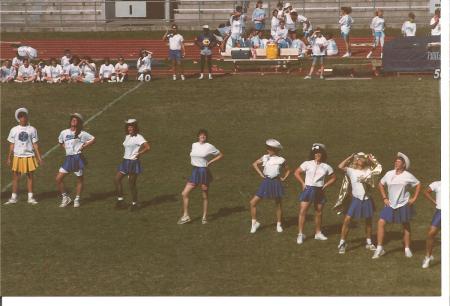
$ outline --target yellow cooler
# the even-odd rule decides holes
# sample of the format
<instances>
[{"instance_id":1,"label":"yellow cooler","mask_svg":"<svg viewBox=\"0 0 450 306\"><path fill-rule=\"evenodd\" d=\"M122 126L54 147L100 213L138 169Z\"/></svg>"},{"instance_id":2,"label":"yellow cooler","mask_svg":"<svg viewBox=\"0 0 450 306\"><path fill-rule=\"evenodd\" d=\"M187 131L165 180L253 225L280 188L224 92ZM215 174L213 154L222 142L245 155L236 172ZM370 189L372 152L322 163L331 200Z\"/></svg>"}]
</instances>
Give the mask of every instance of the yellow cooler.
<instances>
[{"instance_id":1,"label":"yellow cooler","mask_svg":"<svg viewBox=\"0 0 450 306\"><path fill-rule=\"evenodd\" d=\"M273 43L268 43L266 49L266 55L267 59L276 59L278 58L278 54L279 50L277 44Z\"/></svg>"}]
</instances>

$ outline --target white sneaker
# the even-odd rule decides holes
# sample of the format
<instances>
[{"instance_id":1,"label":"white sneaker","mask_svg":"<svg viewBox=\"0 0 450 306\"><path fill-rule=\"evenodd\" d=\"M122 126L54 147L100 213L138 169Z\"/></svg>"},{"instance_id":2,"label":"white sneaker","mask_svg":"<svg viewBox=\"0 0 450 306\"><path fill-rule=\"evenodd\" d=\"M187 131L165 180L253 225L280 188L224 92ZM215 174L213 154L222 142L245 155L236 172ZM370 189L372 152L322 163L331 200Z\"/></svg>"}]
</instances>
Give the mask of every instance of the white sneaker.
<instances>
[{"instance_id":1,"label":"white sneaker","mask_svg":"<svg viewBox=\"0 0 450 306\"><path fill-rule=\"evenodd\" d=\"M28 198L27 204L28 202L29 204L34 205L38 204L38 202L33 198Z\"/></svg>"},{"instance_id":2,"label":"white sneaker","mask_svg":"<svg viewBox=\"0 0 450 306\"><path fill-rule=\"evenodd\" d=\"M312 76L308 75L304 77L305 81L307 79L311 79L311 77Z\"/></svg>"},{"instance_id":3,"label":"white sneaker","mask_svg":"<svg viewBox=\"0 0 450 306\"><path fill-rule=\"evenodd\" d=\"M304 234L298 234L297 240L297 244L299 244L299 245L303 243L306 237Z\"/></svg>"},{"instance_id":4,"label":"white sneaker","mask_svg":"<svg viewBox=\"0 0 450 306\"><path fill-rule=\"evenodd\" d=\"M368 59L370 59L372 55L372 51L371 53L370 51L366 57Z\"/></svg>"},{"instance_id":5,"label":"white sneaker","mask_svg":"<svg viewBox=\"0 0 450 306\"><path fill-rule=\"evenodd\" d=\"M350 57L350 54L349 53L345 53L342 57L343 58Z\"/></svg>"},{"instance_id":6,"label":"white sneaker","mask_svg":"<svg viewBox=\"0 0 450 306\"><path fill-rule=\"evenodd\" d=\"M202 220L202 224L207 224L208 222L206 217L203 217Z\"/></svg>"},{"instance_id":7,"label":"white sneaker","mask_svg":"<svg viewBox=\"0 0 450 306\"><path fill-rule=\"evenodd\" d=\"M177 224L184 224L190 222L191 220L189 216L184 216L180 218L177 222Z\"/></svg>"},{"instance_id":8,"label":"white sneaker","mask_svg":"<svg viewBox=\"0 0 450 306\"><path fill-rule=\"evenodd\" d=\"M172 79L174 80L172 81L176 81L177 79L176 75L173 75Z\"/></svg>"},{"instance_id":9,"label":"white sneaker","mask_svg":"<svg viewBox=\"0 0 450 306\"><path fill-rule=\"evenodd\" d=\"M345 254L346 250L346 248L347 244L345 242L338 245L338 250L339 254Z\"/></svg>"},{"instance_id":10,"label":"white sneaker","mask_svg":"<svg viewBox=\"0 0 450 306\"><path fill-rule=\"evenodd\" d=\"M276 229L276 230L278 233L282 233L283 232L283 228L282 228L281 224L277 224Z\"/></svg>"},{"instance_id":11,"label":"white sneaker","mask_svg":"<svg viewBox=\"0 0 450 306\"><path fill-rule=\"evenodd\" d=\"M383 57L383 53L381 53L380 57L382 60Z\"/></svg>"},{"instance_id":12,"label":"white sneaker","mask_svg":"<svg viewBox=\"0 0 450 306\"><path fill-rule=\"evenodd\" d=\"M7 205L16 204L18 201L17 197L16 199L10 198L8 201L3 204L3 205Z\"/></svg>"},{"instance_id":13,"label":"white sneaker","mask_svg":"<svg viewBox=\"0 0 450 306\"><path fill-rule=\"evenodd\" d=\"M405 255L408 259L409 258L413 257L413 254L411 250L409 249L411 248L405 248Z\"/></svg>"},{"instance_id":14,"label":"white sneaker","mask_svg":"<svg viewBox=\"0 0 450 306\"><path fill-rule=\"evenodd\" d=\"M209 80L212 80L213 78L212 74L209 74L208 77Z\"/></svg>"},{"instance_id":15,"label":"white sneaker","mask_svg":"<svg viewBox=\"0 0 450 306\"><path fill-rule=\"evenodd\" d=\"M373 256L372 255L372 259L377 259L384 255L385 253L384 249L383 248L379 249L377 248Z\"/></svg>"},{"instance_id":16,"label":"white sneaker","mask_svg":"<svg viewBox=\"0 0 450 306\"><path fill-rule=\"evenodd\" d=\"M320 75L320 79L322 79L323 81L324 77L323 75L322 75Z\"/></svg>"},{"instance_id":17,"label":"white sneaker","mask_svg":"<svg viewBox=\"0 0 450 306\"><path fill-rule=\"evenodd\" d=\"M185 80L185 76L183 75L181 75L181 80L184 81Z\"/></svg>"},{"instance_id":18,"label":"white sneaker","mask_svg":"<svg viewBox=\"0 0 450 306\"><path fill-rule=\"evenodd\" d=\"M204 78L204 75L202 74L201 73L198 79L201 80Z\"/></svg>"},{"instance_id":19,"label":"white sneaker","mask_svg":"<svg viewBox=\"0 0 450 306\"><path fill-rule=\"evenodd\" d=\"M75 198L74 203L74 208L76 208L80 207L80 200L77 198Z\"/></svg>"},{"instance_id":20,"label":"white sneaker","mask_svg":"<svg viewBox=\"0 0 450 306\"><path fill-rule=\"evenodd\" d=\"M316 240L320 240L324 241L329 239L321 232L318 233L316 233L314 239Z\"/></svg>"},{"instance_id":21,"label":"white sneaker","mask_svg":"<svg viewBox=\"0 0 450 306\"><path fill-rule=\"evenodd\" d=\"M60 205L58 206L62 208L65 207L70 204L72 200L71 199L69 196L67 196L63 197L63 198Z\"/></svg>"},{"instance_id":22,"label":"white sneaker","mask_svg":"<svg viewBox=\"0 0 450 306\"><path fill-rule=\"evenodd\" d=\"M375 251L376 250L376 246L373 244L366 244L365 248L371 251Z\"/></svg>"},{"instance_id":23,"label":"white sneaker","mask_svg":"<svg viewBox=\"0 0 450 306\"><path fill-rule=\"evenodd\" d=\"M429 268L431 261L435 260L434 259L434 257L433 256L427 257L429 256L426 256L423 261L422 266L422 268L427 269L425 268Z\"/></svg>"},{"instance_id":24,"label":"white sneaker","mask_svg":"<svg viewBox=\"0 0 450 306\"><path fill-rule=\"evenodd\" d=\"M260 226L261 224L258 222L254 222L256 223L252 224L251 228L250 233L253 233L251 234L255 233Z\"/></svg>"}]
</instances>

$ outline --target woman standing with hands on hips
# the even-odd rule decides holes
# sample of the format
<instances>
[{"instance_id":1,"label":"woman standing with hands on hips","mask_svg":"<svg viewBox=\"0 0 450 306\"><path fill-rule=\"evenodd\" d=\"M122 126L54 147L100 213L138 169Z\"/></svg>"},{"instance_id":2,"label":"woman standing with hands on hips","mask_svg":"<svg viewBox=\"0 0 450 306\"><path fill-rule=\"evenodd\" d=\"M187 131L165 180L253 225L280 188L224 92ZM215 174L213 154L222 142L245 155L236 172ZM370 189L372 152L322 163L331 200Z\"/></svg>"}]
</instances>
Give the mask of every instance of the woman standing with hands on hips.
<instances>
[{"instance_id":1,"label":"woman standing with hands on hips","mask_svg":"<svg viewBox=\"0 0 450 306\"><path fill-rule=\"evenodd\" d=\"M252 222L250 233L255 233L260 226L260 224L256 218L256 205L263 199L274 199L277 206L277 210L276 214L277 218L277 223L276 230L280 233L284 231L281 225L282 217L282 198L284 195L284 191L281 182L285 181L289 175L290 171L285 159L283 157L277 156L282 149L281 143L274 139L268 139L266 142L266 147L267 153L253 163L253 166L257 173L264 179L260 185L258 190L250 202L250 206ZM263 170L262 172L258 166L263 165ZM281 169L284 169L284 176L281 175Z\"/></svg>"},{"instance_id":2,"label":"woman standing with hands on hips","mask_svg":"<svg viewBox=\"0 0 450 306\"><path fill-rule=\"evenodd\" d=\"M302 186L302 191L299 196L300 207L299 212L299 222L298 220L299 231L297 239L297 244L302 244L306 237L303 233L306 217L310 204L314 204L315 212L315 235L314 239L319 240L327 240L328 238L321 232L322 216L323 207L326 201L324 190L336 181L336 176L333 171L332 167L326 164L327 156L325 145L318 143L314 143L310 151L309 160L302 163L294 173L295 177ZM302 173L305 173L305 181L302 177ZM325 182L327 176L330 178Z\"/></svg>"},{"instance_id":3,"label":"woman standing with hands on hips","mask_svg":"<svg viewBox=\"0 0 450 306\"><path fill-rule=\"evenodd\" d=\"M193 143L190 154L191 158L191 164L193 167L192 173L186 184L184 189L182 192L183 203L182 205L183 213L182 217L178 220L177 224L184 224L191 221L188 211L189 203L189 193L198 186L201 186L203 201L203 209L202 224L207 224L208 194L209 185L213 179L209 169L210 165L223 158L223 154L213 145L207 142L208 136L208 132L204 129L200 129L197 134L198 142Z\"/></svg>"},{"instance_id":4,"label":"woman standing with hands on hips","mask_svg":"<svg viewBox=\"0 0 450 306\"><path fill-rule=\"evenodd\" d=\"M125 131L126 135L123 144L125 150L122 163L118 167L114 182L116 187L117 199L116 208L125 208L123 195L122 180L125 176L128 176L129 187L132 195L132 204L130 208L132 210L139 208L137 201L137 188L136 186L138 175L142 173L142 169L139 157L143 154L150 150L150 145L140 133L139 135L139 127L136 119L128 119L125 123Z\"/></svg>"},{"instance_id":5,"label":"woman standing with hands on hips","mask_svg":"<svg viewBox=\"0 0 450 306\"><path fill-rule=\"evenodd\" d=\"M414 212L412 207L420 192L421 186L420 182L414 175L407 171L410 167L410 159L404 154L398 151L394 164L394 169L387 172L380 181L379 186L379 190L383 199L384 207L380 214L380 218L378 222L377 237L377 248L372 258L376 259L385 254L383 247L386 223L393 223L402 224L403 230L404 251L407 258L414 256L410 250L411 236L410 220ZM408 187L414 187L415 191L412 197L408 191ZM388 189L388 194L384 189L385 184Z\"/></svg>"}]
</instances>

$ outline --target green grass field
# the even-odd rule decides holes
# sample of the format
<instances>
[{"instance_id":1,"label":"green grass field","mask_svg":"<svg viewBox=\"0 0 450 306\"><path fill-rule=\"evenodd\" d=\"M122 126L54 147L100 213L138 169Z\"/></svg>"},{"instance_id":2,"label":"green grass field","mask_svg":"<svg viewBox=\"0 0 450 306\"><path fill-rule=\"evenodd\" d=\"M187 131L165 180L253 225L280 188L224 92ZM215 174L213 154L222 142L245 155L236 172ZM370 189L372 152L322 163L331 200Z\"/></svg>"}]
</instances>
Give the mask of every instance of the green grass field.
<instances>
[{"instance_id":1,"label":"green grass field","mask_svg":"<svg viewBox=\"0 0 450 306\"><path fill-rule=\"evenodd\" d=\"M301 246L296 244L298 208L296 198L300 189L292 176L285 185L287 193L284 203L284 233L275 232L275 208L272 202L262 202L258 211L263 228L251 236L248 203L261 181L250 164L264 153L264 140L274 136L286 147L282 154L293 169L307 158L311 143L318 141L327 144L330 164L334 167L350 153L361 151L374 153L388 171L392 166L394 154L400 150L412 159L412 171L425 185L440 178L440 116L439 83L429 77L380 78L368 81L308 81L287 75L258 77L238 76L217 78L212 81L186 81L156 80L139 87L86 126L86 130L97 137L97 144L85 151L89 163L86 173L86 185L81 208L58 208L60 199L53 179L65 155L61 148L51 153L36 173L36 198L41 202L34 208L23 202L1 209L2 249L2 296L81 295L190 295L321 296L440 295L440 248L437 242L434 265L426 271L421 268L427 229L434 210L421 195L416 205L417 215L412 224L414 258L404 258L399 226L388 226L386 255L378 260L371 260L371 252L365 249L363 226L356 223L349 234L349 250L344 256L336 253L342 219L331 210L343 175L339 173L338 182L327 191L328 203L324 213L324 231L330 239L324 242L311 239L313 232L312 210L306 226L307 241ZM31 124L39 130L41 151L45 152L55 145L60 131L68 126L68 113L78 111L88 118L138 83L131 82L122 84L2 85L1 90L1 111L2 165L5 165L8 131L15 123L14 110L21 105L29 108ZM180 193L191 170L189 152L197 130L202 127L209 129L211 142L224 152L225 158L213 166L214 181L210 191L210 223L201 225L201 201L199 192L194 192L191 202L192 224L177 225L181 203ZM140 121L141 133L151 142L152 151L141 159L145 170L138 182L141 210L135 212L114 210L115 199L112 180L123 153L123 119L134 117ZM10 182L10 170L2 166L2 187ZM377 214L382 206L380 197L376 194ZM74 178L65 180L74 191ZM26 200L23 180L20 199ZM2 194L2 202L10 196L8 192Z\"/></svg>"}]
</instances>

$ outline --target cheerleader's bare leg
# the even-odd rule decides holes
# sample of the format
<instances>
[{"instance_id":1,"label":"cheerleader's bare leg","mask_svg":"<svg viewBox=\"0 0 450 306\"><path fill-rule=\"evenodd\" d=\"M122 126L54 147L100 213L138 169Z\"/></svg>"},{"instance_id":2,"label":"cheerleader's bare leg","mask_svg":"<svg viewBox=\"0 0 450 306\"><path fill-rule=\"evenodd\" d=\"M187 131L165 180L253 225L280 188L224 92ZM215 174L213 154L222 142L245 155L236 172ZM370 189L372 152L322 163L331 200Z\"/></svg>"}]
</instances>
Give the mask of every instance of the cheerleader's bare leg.
<instances>
[{"instance_id":1,"label":"cheerleader's bare leg","mask_svg":"<svg viewBox=\"0 0 450 306\"><path fill-rule=\"evenodd\" d=\"M33 172L29 172L28 174L27 172L27 187L28 193L33 193Z\"/></svg>"},{"instance_id":2,"label":"cheerleader's bare leg","mask_svg":"<svg viewBox=\"0 0 450 306\"><path fill-rule=\"evenodd\" d=\"M351 222L351 217L347 215L346 215L344 219L341 231L341 240L346 240L346 239L348 235L350 222Z\"/></svg>"},{"instance_id":3,"label":"cheerleader's bare leg","mask_svg":"<svg viewBox=\"0 0 450 306\"><path fill-rule=\"evenodd\" d=\"M117 172L115 177L114 180L114 185L115 183L117 197L123 198L123 192L122 179L123 179L125 175L122 173L121 172Z\"/></svg>"},{"instance_id":4,"label":"cheerleader's bare leg","mask_svg":"<svg viewBox=\"0 0 450 306\"><path fill-rule=\"evenodd\" d=\"M315 232L316 234L321 232L322 217L323 205L324 204L316 204L315 207Z\"/></svg>"},{"instance_id":5,"label":"cheerleader's bare leg","mask_svg":"<svg viewBox=\"0 0 450 306\"><path fill-rule=\"evenodd\" d=\"M299 216L298 225L299 229L299 233L303 233L305 221L306 221L306 217L307 211L309 207L309 202L302 202L300 203Z\"/></svg>"},{"instance_id":6,"label":"cheerleader's bare leg","mask_svg":"<svg viewBox=\"0 0 450 306\"><path fill-rule=\"evenodd\" d=\"M183 203L183 216L188 216L189 197L190 192L195 188L195 185L192 184L188 182L185 187L181 194L182 195Z\"/></svg>"},{"instance_id":7,"label":"cheerleader's bare leg","mask_svg":"<svg viewBox=\"0 0 450 306\"><path fill-rule=\"evenodd\" d=\"M83 189L84 181L84 176L77 176L76 191L76 196L80 197Z\"/></svg>"},{"instance_id":8,"label":"cheerleader's bare leg","mask_svg":"<svg viewBox=\"0 0 450 306\"><path fill-rule=\"evenodd\" d=\"M386 222L384 219L379 219L377 229L377 242L378 246L382 246L384 241L385 230L385 226Z\"/></svg>"},{"instance_id":9,"label":"cheerleader's bare leg","mask_svg":"<svg viewBox=\"0 0 450 306\"><path fill-rule=\"evenodd\" d=\"M372 233L372 218L366 218L366 237L367 239L371 239Z\"/></svg>"},{"instance_id":10,"label":"cheerleader's bare leg","mask_svg":"<svg viewBox=\"0 0 450 306\"><path fill-rule=\"evenodd\" d=\"M133 203L137 203L137 189L136 185L137 181L137 175L133 174L129 174L128 179L129 186L132 197L132 201Z\"/></svg>"},{"instance_id":11,"label":"cheerleader's bare leg","mask_svg":"<svg viewBox=\"0 0 450 306\"><path fill-rule=\"evenodd\" d=\"M203 208L203 219L206 219L208 210L208 190L206 189L202 189Z\"/></svg>"},{"instance_id":12,"label":"cheerleader's bare leg","mask_svg":"<svg viewBox=\"0 0 450 306\"><path fill-rule=\"evenodd\" d=\"M64 178L68 174L66 173L59 172L56 177L56 181L58 189L61 194L64 194L65 192Z\"/></svg>"},{"instance_id":13,"label":"cheerleader's bare leg","mask_svg":"<svg viewBox=\"0 0 450 306\"><path fill-rule=\"evenodd\" d=\"M17 195L18 189L19 181L21 174L17 172L13 172L12 175L12 193L16 193Z\"/></svg>"},{"instance_id":14,"label":"cheerleader's bare leg","mask_svg":"<svg viewBox=\"0 0 450 306\"><path fill-rule=\"evenodd\" d=\"M257 196L254 196L250 201L250 208L251 216L252 220L256 220L257 211L256 207L259 202L260 202L261 198Z\"/></svg>"},{"instance_id":15,"label":"cheerleader's bare leg","mask_svg":"<svg viewBox=\"0 0 450 306\"><path fill-rule=\"evenodd\" d=\"M432 255L434 240L435 237L439 231L439 228L434 226L430 226L427 236L426 245L426 256L429 257Z\"/></svg>"},{"instance_id":16,"label":"cheerleader's bare leg","mask_svg":"<svg viewBox=\"0 0 450 306\"><path fill-rule=\"evenodd\" d=\"M411 236L411 229L410 224L408 221L407 223L403 223L403 230L404 238L403 236L404 243L404 247L406 248L410 248Z\"/></svg>"},{"instance_id":17,"label":"cheerleader's bare leg","mask_svg":"<svg viewBox=\"0 0 450 306\"><path fill-rule=\"evenodd\" d=\"M277 223L281 223L282 221L282 202L281 198L279 198L275 200L276 204L277 208L276 206L276 211Z\"/></svg>"}]
</instances>

